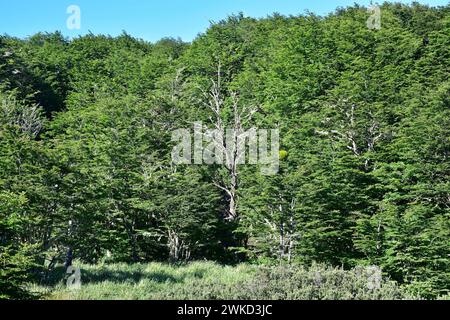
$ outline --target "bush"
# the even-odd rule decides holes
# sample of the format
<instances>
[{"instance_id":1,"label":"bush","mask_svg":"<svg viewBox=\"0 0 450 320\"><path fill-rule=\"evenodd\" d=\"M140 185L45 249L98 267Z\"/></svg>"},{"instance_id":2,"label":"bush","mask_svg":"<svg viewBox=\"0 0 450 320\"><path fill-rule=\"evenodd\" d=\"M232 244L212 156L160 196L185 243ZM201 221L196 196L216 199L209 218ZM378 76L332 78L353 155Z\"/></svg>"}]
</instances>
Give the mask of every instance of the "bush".
<instances>
[{"instance_id":1,"label":"bush","mask_svg":"<svg viewBox=\"0 0 450 320\"><path fill-rule=\"evenodd\" d=\"M259 271L259 275L246 284L246 291L249 298L258 299L287 300L395 300L407 298L400 288L395 282L383 279L381 276L381 270L375 267L370 267L366 268L360 267L349 270L338 269L321 265L313 265L312 267L306 268L299 266L290 267L284 266L268 268L263 268Z\"/></svg>"},{"instance_id":2,"label":"bush","mask_svg":"<svg viewBox=\"0 0 450 320\"><path fill-rule=\"evenodd\" d=\"M178 299L233 300L237 299L254 300L395 300L413 298L413 296L407 296L394 281L382 280L381 275L377 280L376 268L356 268L348 271L319 265L315 265L310 268L296 266L266 267L259 267L254 275L249 274L243 282L228 283L219 278L205 279L186 284L182 286L175 286L160 295L161 299Z\"/></svg>"}]
</instances>

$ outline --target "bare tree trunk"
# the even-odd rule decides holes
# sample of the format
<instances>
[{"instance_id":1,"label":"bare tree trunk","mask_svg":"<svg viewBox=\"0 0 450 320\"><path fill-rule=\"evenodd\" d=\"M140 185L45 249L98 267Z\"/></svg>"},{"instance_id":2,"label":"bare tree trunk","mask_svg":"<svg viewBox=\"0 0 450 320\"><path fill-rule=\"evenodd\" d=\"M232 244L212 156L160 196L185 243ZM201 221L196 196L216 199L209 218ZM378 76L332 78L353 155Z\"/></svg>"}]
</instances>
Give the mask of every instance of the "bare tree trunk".
<instances>
[{"instance_id":1,"label":"bare tree trunk","mask_svg":"<svg viewBox=\"0 0 450 320\"><path fill-rule=\"evenodd\" d=\"M238 181L238 177L237 166L236 168L230 171L230 193L229 212L230 218L233 220L237 218L238 217L237 208L237 199Z\"/></svg>"},{"instance_id":2,"label":"bare tree trunk","mask_svg":"<svg viewBox=\"0 0 450 320\"><path fill-rule=\"evenodd\" d=\"M181 240L177 232L172 230L168 230L168 241L167 245L169 249L169 260L172 262L177 262L182 260L186 261L190 259L191 254L190 245L184 242L186 241L182 240Z\"/></svg>"},{"instance_id":3,"label":"bare tree trunk","mask_svg":"<svg viewBox=\"0 0 450 320\"><path fill-rule=\"evenodd\" d=\"M340 131L336 130L324 131L320 131L316 130L316 133L325 136L338 137L348 143L347 148L353 152L356 157L361 157L366 152L374 152L376 143L385 136L380 131L380 125L373 116L371 112L369 112L371 119L371 127L365 128L364 133L359 132L360 140L367 141L367 147L363 145L358 145L358 140L356 112L357 106L356 104L352 104L349 111L345 110L346 107L338 109L345 114L346 118L342 122L342 127L346 128ZM370 158L365 159L365 169L369 170ZM347 99L343 101L347 104Z\"/></svg>"},{"instance_id":4,"label":"bare tree trunk","mask_svg":"<svg viewBox=\"0 0 450 320\"><path fill-rule=\"evenodd\" d=\"M285 249L285 241L284 228L284 224L282 221L279 226L279 253L280 265L282 262L284 257Z\"/></svg>"},{"instance_id":5,"label":"bare tree trunk","mask_svg":"<svg viewBox=\"0 0 450 320\"><path fill-rule=\"evenodd\" d=\"M225 99L222 92L221 71L221 66L219 63L217 74L217 80L212 80L212 87L208 93L204 92L203 93L208 102L206 104L209 109L213 112L214 117L209 119L221 137L217 146L225 157L225 164L228 172L228 176L226 180L218 181L214 182L217 187L226 192L228 198L228 211L226 214L226 220L230 221L234 221L239 218L238 207L238 198L239 176L238 164L242 161L241 156L239 153L240 136L244 131L244 126L247 121L251 120L253 116L260 108L239 107L239 95L235 92L231 92L232 110L233 118L232 123L229 123L229 128L224 128L227 124L222 113L224 107ZM225 129L231 129L233 136L225 138ZM225 141L229 138L232 141Z\"/></svg>"}]
</instances>

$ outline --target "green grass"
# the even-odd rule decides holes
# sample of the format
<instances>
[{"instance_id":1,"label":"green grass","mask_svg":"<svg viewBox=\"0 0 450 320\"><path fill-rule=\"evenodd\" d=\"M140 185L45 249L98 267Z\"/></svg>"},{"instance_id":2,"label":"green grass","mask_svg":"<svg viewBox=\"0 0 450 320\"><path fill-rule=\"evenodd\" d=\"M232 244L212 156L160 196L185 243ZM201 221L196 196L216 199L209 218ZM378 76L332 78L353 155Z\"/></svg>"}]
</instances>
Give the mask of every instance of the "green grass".
<instances>
[{"instance_id":1,"label":"green grass","mask_svg":"<svg viewBox=\"0 0 450 320\"><path fill-rule=\"evenodd\" d=\"M31 289L40 294L42 299L59 300L177 300L189 299L212 300L249 299L304 300L341 299L345 300L360 299L378 300L383 299L402 299L409 298L396 283L384 279L379 288L370 289L364 267L346 271L340 269L317 265L308 268L300 267L264 267L245 264L234 266L224 266L209 262L194 262L186 265L171 265L158 263L140 264L109 264L93 265L77 264L81 269L82 284L80 289L67 289L64 280L65 274L61 267L54 270L45 286L32 285Z\"/></svg>"},{"instance_id":2,"label":"green grass","mask_svg":"<svg viewBox=\"0 0 450 320\"><path fill-rule=\"evenodd\" d=\"M47 286L32 286L32 290L39 292L45 299L68 300L96 300L113 299L137 300L177 299L177 293L192 289L200 283L205 284L212 283L216 286L230 287L250 279L255 272L255 268L249 265L242 265L235 267L223 266L210 262L196 262L186 265L171 265L159 263L139 264L119 264L97 265L76 264L81 270L81 278L82 282L81 289L77 290L68 289L64 281L64 269L58 268L54 271Z\"/></svg>"}]
</instances>

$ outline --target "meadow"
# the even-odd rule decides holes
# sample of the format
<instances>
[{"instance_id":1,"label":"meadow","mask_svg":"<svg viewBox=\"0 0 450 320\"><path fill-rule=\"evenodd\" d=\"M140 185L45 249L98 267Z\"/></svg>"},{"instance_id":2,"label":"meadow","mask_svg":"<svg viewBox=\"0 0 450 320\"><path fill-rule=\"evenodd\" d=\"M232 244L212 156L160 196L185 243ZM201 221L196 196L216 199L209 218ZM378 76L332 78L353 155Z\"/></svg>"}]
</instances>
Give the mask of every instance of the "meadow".
<instances>
[{"instance_id":1,"label":"meadow","mask_svg":"<svg viewBox=\"0 0 450 320\"><path fill-rule=\"evenodd\" d=\"M225 266L206 261L174 265L159 263L137 264L101 264L95 265L77 264L81 271L81 287L76 289L66 286L67 276L62 266L55 269L43 284L30 286L30 290L36 293L40 299L53 300L198 300L235 300L244 299L249 300L262 299L285 300L400 300L421 298L386 278L375 279L369 268L359 267L349 270L328 267L316 264L308 268L297 266L260 266L248 264L241 264L234 266Z\"/></svg>"}]
</instances>

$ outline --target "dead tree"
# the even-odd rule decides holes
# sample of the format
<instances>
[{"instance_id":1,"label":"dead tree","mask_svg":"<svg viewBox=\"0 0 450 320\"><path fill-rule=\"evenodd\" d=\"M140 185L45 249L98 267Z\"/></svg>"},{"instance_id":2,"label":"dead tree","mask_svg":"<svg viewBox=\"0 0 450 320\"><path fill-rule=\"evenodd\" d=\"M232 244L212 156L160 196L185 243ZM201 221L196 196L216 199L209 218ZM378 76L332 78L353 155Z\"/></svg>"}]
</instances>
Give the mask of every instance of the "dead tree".
<instances>
[{"instance_id":1,"label":"dead tree","mask_svg":"<svg viewBox=\"0 0 450 320\"><path fill-rule=\"evenodd\" d=\"M347 108L347 100L343 100L344 105L343 107L335 106L338 110L338 112L346 116L340 121L340 130L335 129L327 131L323 131L315 130L318 135L329 136L333 139L341 140L347 143L347 148L357 157L361 157L366 152L374 152L376 144L385 136L380 129L380 125L371 112L369 112L366 127L357 128L357 120L356 111L358 107L357 105L353 103ZM368 157L365 161L365 168L368 169L370 160ZM366 145L361 143L365 141Z\"/></svg>"},{"instance_id":2,"label":"dead tree","mask_svg":"<svg viewBox=\"0 0 450 320\"><path fill-rule=\"evenodd\" d=\"M273 221L268 219L264 219L264 223L268 226L272 233L271 238L278 242L278 257L281 264L285 259L289 263L291 263L294 256L294 250L300 235L298 231L296 231L297 227L297 222L294 216L294 212L296 207L296 201L294 197L288 202L281 194L277 194L280 202L278 205L269 204L268 207L271 217L279 216L278 221Z\"/></svg>"},{"instance_id":3,"label":"dead tree","mask_svg":"<svg viewBox=\"0 0 450 320\"><path fill-rule=\"evenodd\" d=\"M18 101L13 97L11 96L3 100L0 106L0 122L6 122L7 124L15 126L20 129L23 133L28 135L32 139L36 138L41 131L44 123L44 120L42 108L36 104L28 106L23 103Z\"/></svg>"},{"instance_id":4,"label":"dead tree","mask_svg":"<svg viewBox=\"0 0 450 320\"><path fill-rule=\"evenodd\" d=\"M216 146L224 156L224 162L227 174L225 178L219 179L215 179L214 185L226 193L228 198L228 208L226 214L226 220L231 221L238 219L238 203L239 173L238 165L242 163L242 157L246 155L239 152L242 143L245 143L245 137L243 140L241 135L245 132L245 127L259 109L258 107L241 106L239 94L234 91L230 91L228 97L232 106L226 104L226 97L224 96L221 75L221 66L219 63L217 71L217 79L210 80L212 84L209 92L202 91L206 101L206 107L212 111L212 115L210 121L219 136L218 137ZM225 119L223 112L226 108L231 112L232 116L230 120ZM225 132L228 134L225 138Z\"/></svg>"},{"instance_id":5,"label":"dead tree","mask_svg":"<svg viewBox=\"0 0 450 320\"><path fill-rule=\"evenodd\" d=\"M180 235L175 230L169 229L167 231L167 246L169 250L169 259L171 262L186 261L190 260L191 254L191 245L180 238Z\"/></svg>"}]
</instances>

